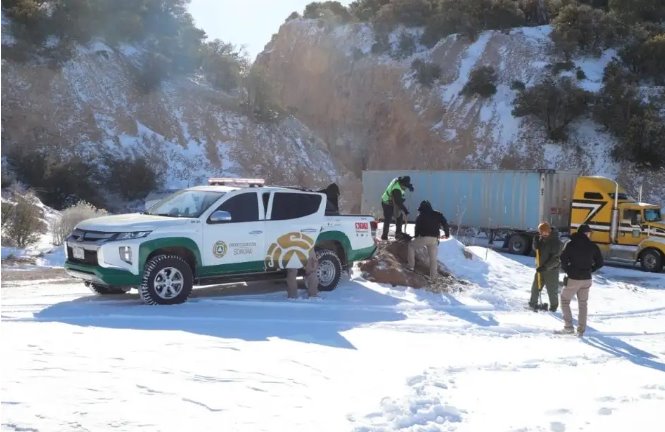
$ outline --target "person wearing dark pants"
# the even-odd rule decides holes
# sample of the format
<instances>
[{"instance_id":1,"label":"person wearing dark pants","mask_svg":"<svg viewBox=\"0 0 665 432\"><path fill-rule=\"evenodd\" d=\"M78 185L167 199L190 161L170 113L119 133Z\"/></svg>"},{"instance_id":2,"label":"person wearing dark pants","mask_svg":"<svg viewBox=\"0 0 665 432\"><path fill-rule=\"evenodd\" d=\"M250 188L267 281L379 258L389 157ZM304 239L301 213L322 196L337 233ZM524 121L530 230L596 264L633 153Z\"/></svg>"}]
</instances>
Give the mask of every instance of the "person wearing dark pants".
<instances>
[{"instance_id":1,"label":"person wearing dark pants","mask_svg":"<svg viewBox=\"0 0 665 432\"><path fill-rule=\"evenodd\" d=\"M561 255L561 267L567 275L566 282L561 294L561 300L564 323L564 329L555 333L572 334L574 330L570 305L572 298L577 296L578 304L578 320L577 335L582 337L586 329L589 293L592 282L592 273L601 268L604 264L602 255L597 245L590 240L592 231L588 224L583 224L578 229L577 233L573 234L570 241L565 246Z\"/></svg>"},{"instance_id":2,"label":"person wearing dark pants","mask_svg":"<svg viewBox=\"0 0 665 432\"><path fill-rule=\"evenodd\" d=\"M409 213L404 203L405 199L405 189L414 190L411 184L409 176L395 178L391 181L382 195L381 199L384 218L381 240L388 240L389 226L394 216L396 225L395 235L397 237L402 234L402 225Z\"/></svg>"},{"instance_id":3,"label":"person wearing dark pants","mask_svg":"<svg viewBox=\"0 0 665 432\"><path fill-rule=\"evenodd\" d=\"M538 301L542 288L546 287L549 300L549 310L553 312L557 310L559 301L558 296L559 273L560 261L561 242L557 232L553 230L549 223L543 221L538 227L539 235L534 238L532 247L536 253L536 271L531 289L531 294L529 305L534 311L538 311Z\"/></svg>"}]
</instances>

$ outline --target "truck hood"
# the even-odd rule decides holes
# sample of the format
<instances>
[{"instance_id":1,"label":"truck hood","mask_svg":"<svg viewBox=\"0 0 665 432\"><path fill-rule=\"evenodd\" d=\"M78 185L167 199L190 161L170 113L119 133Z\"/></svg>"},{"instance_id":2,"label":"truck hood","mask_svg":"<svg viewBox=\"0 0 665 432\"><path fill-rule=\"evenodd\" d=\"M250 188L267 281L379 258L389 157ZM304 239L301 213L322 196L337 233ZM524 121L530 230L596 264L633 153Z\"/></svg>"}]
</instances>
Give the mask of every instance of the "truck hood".
<instances>
[{"instance_id":1,"label":"truck hood","mask_svg":"<svg viewBox=\"0 0 665 432\"><path fill-rule=\"evenodd\" d=\"M665 237L665 223L661 222L651 222L647 223L648 228L651 234L660 237Z\"/></svg>"},{"instance_id":2,"label":"truck hood","mask_svg":"<svg viewBox=\"0 0 665 432\"><path fill-rule=\"evenodd\" d=\"M124 214L120 215L106 216L85 220L79 223L76 228L83 230L106 232L124 232L151 231L163 227L169 227L169 228L188 225L198 221L197 219L147 215L138 213Z\"/></svg>"}]
</instances>

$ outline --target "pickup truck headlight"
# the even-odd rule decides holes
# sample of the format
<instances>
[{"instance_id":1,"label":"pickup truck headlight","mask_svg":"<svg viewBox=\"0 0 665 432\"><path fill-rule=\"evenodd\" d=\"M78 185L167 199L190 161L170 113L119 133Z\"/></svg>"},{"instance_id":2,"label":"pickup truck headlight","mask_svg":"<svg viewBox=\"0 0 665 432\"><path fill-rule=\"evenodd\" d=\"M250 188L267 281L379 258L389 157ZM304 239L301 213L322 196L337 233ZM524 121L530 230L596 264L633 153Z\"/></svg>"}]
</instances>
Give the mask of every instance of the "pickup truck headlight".
<instances>
[{"instance_id":1,"label":"pickup truck headlight","mask_svg":"<svg viewBox=\"0 0 665 432\"><path fill-rule=\"evenodd\" d=\"M117 236L113 239L116 240L121 240L134 239L143 238L147 236L152 232L150 231L139 231L135 232L125 232L117 234Z\"/></svg>"}]
</instances>

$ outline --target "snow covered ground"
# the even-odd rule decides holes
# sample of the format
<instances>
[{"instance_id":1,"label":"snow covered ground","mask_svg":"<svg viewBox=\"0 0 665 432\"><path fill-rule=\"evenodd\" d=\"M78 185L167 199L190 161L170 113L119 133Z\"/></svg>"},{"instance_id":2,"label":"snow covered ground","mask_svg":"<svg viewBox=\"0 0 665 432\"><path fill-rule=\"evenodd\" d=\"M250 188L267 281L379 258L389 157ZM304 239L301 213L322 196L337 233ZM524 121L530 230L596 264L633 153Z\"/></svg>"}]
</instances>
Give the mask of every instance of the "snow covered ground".
<instances>
[{"instance_id":1,"label":"snow covered ground","mask_svg":"<svg viewBox=\"0 0 665 432\"><path fill-rule=\"evenodd\" d=\"M2 280L2 431L181 431L185 430L264 431L653 431L661 431L665 399L665 274L650 274L629 268L604 267L595 276L590 298L589 330L584 338L553 335L551 331L562 327L561 313L535 313L524 309L533 273L533 258L503 254L478 246L469 247L473 259L465 258L458 240L442 241L439 258L456 275L472 282L455 294L437 294L411 288L386 286L364 281L357 270L333 292L324 293L324 299L287 301L283 284L274 282L197 289L188 303L169 307L144 306L136 294L95 297L79 282L51 276L41 280Z\"/></svg>"}]
</instances>

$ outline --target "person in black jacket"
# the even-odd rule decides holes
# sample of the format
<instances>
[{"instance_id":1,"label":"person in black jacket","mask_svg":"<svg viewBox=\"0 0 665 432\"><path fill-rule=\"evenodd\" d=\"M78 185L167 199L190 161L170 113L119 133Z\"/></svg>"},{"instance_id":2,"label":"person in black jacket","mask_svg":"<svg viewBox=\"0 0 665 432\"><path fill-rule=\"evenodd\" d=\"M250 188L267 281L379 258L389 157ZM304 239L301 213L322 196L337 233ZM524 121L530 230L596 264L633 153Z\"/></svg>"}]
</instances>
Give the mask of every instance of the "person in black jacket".
<instances>
[{"instance_id":1,"label":"person in black jacket","mask_svg":"<svg viewBox=\"0 0 665 432\"><path fill-rule=\"evenodd\" d=\"M602 255L597 245L590 240L592 229L586 224L581 224L576 233L571 236L571 240L565 245L561 255L561 267L567 275L567 280L561 295L561 304L564 322L564 329L556 333L574 333L570 303L573 297L577 295L579 311L577 334L582 337L586 329L587 315L587 305L590 288L592 284L592 273L601 268L604 264Z\"/></svg>"},{"instance_id":2,"label":"person in black jacket","mask_svg":"<svg viewBox=\"0 0 665 432\"><path fill-rule=\"evenodd\" d=\"M429 202L425 200L421 202L418 209L419 213L415 225L415 236L408 246L408 268L413 272L415 265L415 250L426 246L429 255L430 273L430 277L433 278L438 274L438 248L440 232L441 227L445 232L444 238L449 238L449 226L447 221L443 214L434 210Z\"/></svg>"}]
</instances>

